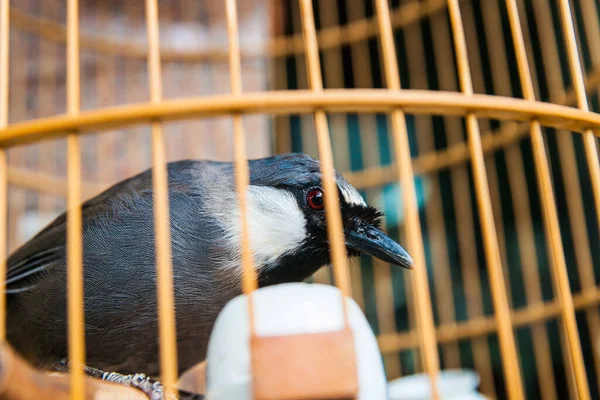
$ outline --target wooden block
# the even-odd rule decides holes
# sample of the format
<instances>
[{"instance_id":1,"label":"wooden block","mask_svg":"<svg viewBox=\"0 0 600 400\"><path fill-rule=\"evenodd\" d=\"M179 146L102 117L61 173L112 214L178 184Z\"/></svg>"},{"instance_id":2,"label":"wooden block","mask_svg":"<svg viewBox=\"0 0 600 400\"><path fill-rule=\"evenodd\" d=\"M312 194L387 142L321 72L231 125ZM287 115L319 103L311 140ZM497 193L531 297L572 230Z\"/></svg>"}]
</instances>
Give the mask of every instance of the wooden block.
<instances>
[{"instance_id":1,"label":"wooden block","mask_svg":"<svg viewBox=\"0 0 600 400\"><path fill-rule=\"evenodd\" d=\"M341 331L311 334L264 337L251 337L253 391L255 400L299 400L354 399L358 392L358 382L353 335L349 328Z\"/></svg>"},{"instance_id":2,"label":"wooden block","mask_svg":"<svg viewBox=\"0 0 600 400\"><path fill-rule=\"evenodd\" d=\"M184 390L189 392L202 394L205 393L206 381L205 383L206 375L206 361L203 361L184 372L180 377L177 385L180 390Z\"/></svg>"}]
</instances>

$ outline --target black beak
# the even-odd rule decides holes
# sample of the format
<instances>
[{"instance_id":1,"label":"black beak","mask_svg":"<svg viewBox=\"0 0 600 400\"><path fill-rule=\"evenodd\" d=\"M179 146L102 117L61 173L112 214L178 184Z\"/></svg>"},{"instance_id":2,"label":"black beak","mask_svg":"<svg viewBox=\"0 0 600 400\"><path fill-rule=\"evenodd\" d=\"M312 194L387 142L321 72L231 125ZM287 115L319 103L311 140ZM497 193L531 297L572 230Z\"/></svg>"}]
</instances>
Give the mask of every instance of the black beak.
<instances>
[{"instance_id":1,"label":"black beak","mask_svg":"<svg viewBox=\"0 0 600 400\"><path fill-rule=\"evenodd\" d=\"M352 249L372 256L384 261L409 269L413 267L413 261L409 254L397 243L379 229L369 224L363 223L352 230L346 231L346 245Z\"/></svg>"}]
</instances>

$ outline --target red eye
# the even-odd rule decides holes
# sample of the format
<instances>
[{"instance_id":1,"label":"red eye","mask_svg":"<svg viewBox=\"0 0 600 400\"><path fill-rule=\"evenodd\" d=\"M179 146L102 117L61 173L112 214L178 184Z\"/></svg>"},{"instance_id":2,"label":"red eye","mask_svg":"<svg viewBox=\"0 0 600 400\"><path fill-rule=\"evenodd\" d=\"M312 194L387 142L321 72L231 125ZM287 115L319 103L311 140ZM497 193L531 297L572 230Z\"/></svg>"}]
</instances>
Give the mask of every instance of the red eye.
<instances>
[{"instance_id":1,"label":"red eye","mask_svg":"<svg viewBox=\"0 0 600 400\"><path fill-rule=\"evenodd\" d=\"M324 204L323 193L321 189L312 189L307 193L306 200L309 207L314 210L319 211L324 209Z\"/></svg>"}]
</instances>

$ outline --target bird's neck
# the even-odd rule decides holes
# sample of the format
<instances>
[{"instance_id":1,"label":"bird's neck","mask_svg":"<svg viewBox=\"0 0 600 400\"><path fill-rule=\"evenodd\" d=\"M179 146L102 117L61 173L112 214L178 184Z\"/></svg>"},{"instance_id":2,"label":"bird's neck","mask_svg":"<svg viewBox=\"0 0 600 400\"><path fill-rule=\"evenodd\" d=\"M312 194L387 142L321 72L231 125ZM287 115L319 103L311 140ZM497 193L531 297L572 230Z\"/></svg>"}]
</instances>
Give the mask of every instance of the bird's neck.
<instances>
[{"instance_id":1,"label":"bird's neck","mask_svg":"<svg viewBox=\"0 0 600 400\"><path fill-rule=\"evenodd\" d=\"M312 252L309 256L304 257L300 254L296 254L285 256L279 259L276 264L264 266L258 274L258 283L260 287L268 286L276 284L297 282L301 282L312 276L318 270L323 266L329 263L329 259L326 252Z\"/></svg>"}]
</instances>

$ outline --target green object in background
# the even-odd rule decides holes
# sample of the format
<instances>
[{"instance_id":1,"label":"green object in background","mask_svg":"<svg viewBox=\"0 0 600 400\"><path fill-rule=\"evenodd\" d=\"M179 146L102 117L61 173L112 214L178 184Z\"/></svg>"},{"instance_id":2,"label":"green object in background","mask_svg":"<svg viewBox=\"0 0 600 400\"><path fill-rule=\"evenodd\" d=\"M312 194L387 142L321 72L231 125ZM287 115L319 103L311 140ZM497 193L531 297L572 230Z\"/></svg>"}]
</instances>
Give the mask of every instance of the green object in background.
<instances>
[{"instance_id":1,"label":"green object in background","mask_svg":"<svg viewBox=\"0 0 600 400\"><path fill-rule=\"evenodd\" d=\"M457 322L469 319L456 228L462 221L457 220L453 195L455 188L448 168L437 172L438 187L433 188L426 175L414 177L431 290L434 291L431 232L436 228L428 225L423 211L431 193L442 194L442 207ZM498 181L503 230L496 231L506 248L506 280L510 288L513 308L528 306L523 280L523 266L521 262L519 228L511 195L505 155L503 149L485 156L493 161L487 166L495 169ZM538 271L540 275L544 302L554 298L543 220L530 141L525 139L515 145L522 154L532 220ZM578 262L574 244L559 156L559 149L555 131L546 129L547 146L566 258L572 290L577 293L581 287L576 266ZM393 163L393 145L386 114L376 114L376 135L371 134L369 143L362 142L358 115L347 114L349 163L352 171L364 169L363 145L376 145L381 166ZM600 282L600 229L596 221L591 183L581 137L573 135L588 236L597 286ZM404 218L401 187L394 181L376 190L361 193L367 200L385 212L391 237L402 242ZM478 268L481 280L484 315L491 315L493 311L470 162L464 164L469 175L469 193L476 239L471 245L476 253L477 264L467 268ZM534 399L540 398L530 325L515 330L527 398ZM541 101L549 101L548 77L540 44L542 40L551 40L538 37L531 2L524 2L524 22L530 26L532 70L536 74ZM469 48L469 52L478 52L482 63L472 68L480 68L486 94L495 94L490 55L486 46L486 30L481 9L482 0L472 0L473 17L479 37L479 48ZM559 337L559 325L556 318L542 323L549 331L551 356L559 398L568 398L567 376ZM369 257L361 257L361 272L366 316L375 333L379 333L372 261ZM420 25L424 41L428 90L439 90L438 73L446 65L437 60L432 42L430 20L421 20ZM408 330L405 284L405 271L392 270L392 282L397 330ZM600 398L592 356L592 341L583 312L578 312L577 317L592 398ZM498 340L496 334L483 337L489 342L495 387L499 399L506 398ZM568 59L560 27L560 15L555 2L550 2L561 64L561 78L570 86ZM580 4L573 2L573 13L581 42L582 59L588 72L593 68L589 44L585 39ZM374 88L382 88L380 63L377 37L367 39L371 56L371 70ZM405 61L407 56L403 32L397 29L395 36L402 84L406 87L411 81ZM448 147L444 118L433 116L432 123L436 151ZM515 97L522 96L514 54L507 50L511 90ZM291 116L292 151L304 151L300 117ZM474 368L473 352L469 340L459 341L461 363L464 368ZM296 74L306 72L297 68L295 56L286 59L289 90L297 88ZM399 356L404 374L415 372L414 352L403 351ZM507 47L511 49L512 43L506 9L500 2L500 17ZM417 157L415 128L412 116L407 115L407 124L412 155ZM347 88L352 88L352 63L344 62L342 71ZM599 110L599 97L595 94L589 97L593 110ZM338 0L337 5L341 16L346 12L348 1ZM373 17L372 3L366 1L368 18ZM287 16L288 33L292 33L291 15ZM493 130L498 130L499 121L489 121ZM397 8L399 1L392 0L390 5ZM334 151L341 151L333 141ZM437 324L437 310L432 299Z\"/></svg>"}]
</instances>

